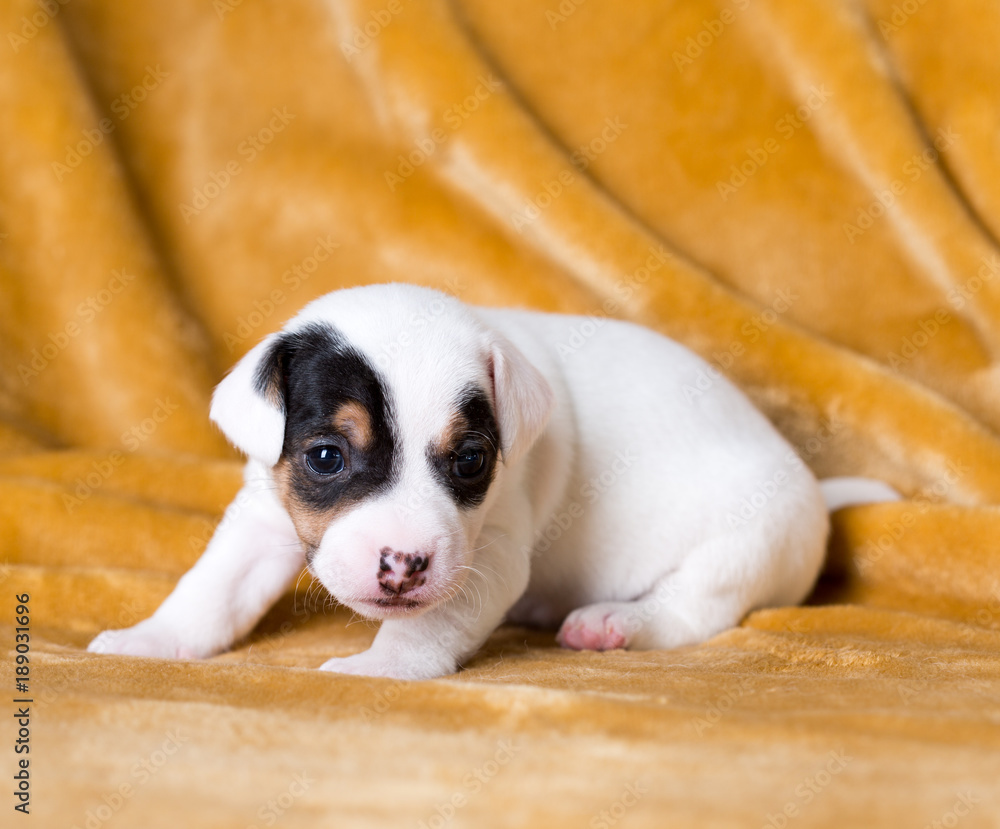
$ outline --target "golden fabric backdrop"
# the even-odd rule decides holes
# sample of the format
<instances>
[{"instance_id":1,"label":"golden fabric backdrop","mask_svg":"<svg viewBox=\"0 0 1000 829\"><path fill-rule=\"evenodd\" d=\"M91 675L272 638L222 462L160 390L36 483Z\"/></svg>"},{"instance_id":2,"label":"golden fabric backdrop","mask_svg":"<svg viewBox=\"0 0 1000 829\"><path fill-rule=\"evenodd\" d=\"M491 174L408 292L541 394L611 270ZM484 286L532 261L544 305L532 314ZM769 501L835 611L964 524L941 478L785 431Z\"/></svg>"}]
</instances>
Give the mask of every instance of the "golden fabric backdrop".
<instances>
[{"instance_id":1,"label":"golden fabric backdrop","mask_svg":"<svg viewBox=\"0 0 1000 829\"><path fill-rule=\"evenodd\" d=\"M638 0L634 2L433 0L233 0L118 3L107 0L11 0L0 7L0 519L6 688L27 676L30 715L5 716L10 776L29 758L29 804L37 826L756 826L997 825L1000 766L1000 373L1000 151L1000 8L986 0ZM240 483L240 462L206 418L211 388L234 361L316 295L352 284L406 280L444 289L471 303L517 306L636 320L685 342L713 365L692 394L709 393L717 371L736 380L782 429L817 475L862 474L890 481L908 501L838 512L826 573L807 607L763 611L703 646L676 652L565 653L549 634L503 627L459 675L413 684L319 674L312 667L365 647L375 630L333 606L305 579L236 651L199 664L86 655L93 634L145 618L199 555ZM17 674L18 602L30 616L30 673ZM24 727L31 753L13 752Z\"/></svg>"}]
</instances>

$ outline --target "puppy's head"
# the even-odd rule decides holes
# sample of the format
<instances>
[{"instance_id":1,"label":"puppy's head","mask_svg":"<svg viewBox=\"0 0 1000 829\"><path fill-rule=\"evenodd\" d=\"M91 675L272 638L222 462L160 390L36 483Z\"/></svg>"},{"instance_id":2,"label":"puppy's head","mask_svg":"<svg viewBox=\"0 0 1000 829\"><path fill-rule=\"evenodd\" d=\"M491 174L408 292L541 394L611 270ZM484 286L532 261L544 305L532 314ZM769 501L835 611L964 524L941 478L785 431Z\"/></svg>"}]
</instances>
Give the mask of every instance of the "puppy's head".
<instances>
[{"instance_id":1,"label":"puppy's head","mask_svg":"<svg viewBox=\"0 0 1000 829\"><path fill-rule=\"evenodd\" d=\"M436 291L401 285L379 285L336 292L313 302L283 329L252 349L217 387L210 416L239 449L272 469L279 495L293 521L313 572L337 599L366 616L377 618L419 612L455 596L475 560L475 541L507 467L517 462L544 429L553 403L552 391L542 376L507 339L484 327L463 304Z\"/></svg>"}]
</instances>

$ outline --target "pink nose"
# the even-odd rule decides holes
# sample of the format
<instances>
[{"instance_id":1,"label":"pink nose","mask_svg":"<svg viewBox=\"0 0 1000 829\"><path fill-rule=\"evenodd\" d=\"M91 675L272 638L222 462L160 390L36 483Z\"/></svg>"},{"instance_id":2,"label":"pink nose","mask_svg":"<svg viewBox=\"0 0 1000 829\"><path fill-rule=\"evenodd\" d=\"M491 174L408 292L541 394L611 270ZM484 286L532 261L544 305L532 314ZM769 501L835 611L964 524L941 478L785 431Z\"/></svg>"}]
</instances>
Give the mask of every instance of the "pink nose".
<instances>
[{"instance_id":1,"label":"pink nose","mask_svg":"<svg viewBox=\"0 0 1000 829\"><path fill-rule=\"evenodd\" d=\"M380 561L378 579L381 589L385 594L397 596L407 593L424 584L426 580L424 573L428 568L431 557L431 553L405 553L393 550L387 546L380 550Z\"/></svg>"}]
</instances>

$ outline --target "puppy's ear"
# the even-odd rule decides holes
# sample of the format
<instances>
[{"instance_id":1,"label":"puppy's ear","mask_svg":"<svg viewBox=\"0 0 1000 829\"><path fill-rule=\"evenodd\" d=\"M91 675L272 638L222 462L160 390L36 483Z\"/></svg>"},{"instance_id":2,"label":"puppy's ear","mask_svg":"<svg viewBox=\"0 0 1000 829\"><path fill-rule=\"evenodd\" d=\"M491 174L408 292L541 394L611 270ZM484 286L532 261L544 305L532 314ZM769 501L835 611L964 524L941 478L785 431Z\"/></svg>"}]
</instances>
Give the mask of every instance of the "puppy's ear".
<instances>
[{"instance_id":1,"label":"puppy's ear","mask_svg":"<svg viewBox=\"0 0 1000 829\"><path fill-rule=\"evenodd\" d=\"M489 372L492 380L497 419L500 430L502 455L504 463L509 466L517 462L538 438L547 424L555 403L554 394L548 382L515 345L505 338L495 334L491 345L489 357Z\"/></svg>"},{"instance_id":2,"label":"puppy's ear","mask_svg":"<svg viewBox=\"0 0 1000 829\"><path fill-rule=\"evenodd\" d=\"M285 423L284 350L285 341L281 335L273 333L248 352L216 387L212 400L210 417L220 428L233 445L251 458L272 467L279 460L284 440Z\"/></svg>"}]
</instances>

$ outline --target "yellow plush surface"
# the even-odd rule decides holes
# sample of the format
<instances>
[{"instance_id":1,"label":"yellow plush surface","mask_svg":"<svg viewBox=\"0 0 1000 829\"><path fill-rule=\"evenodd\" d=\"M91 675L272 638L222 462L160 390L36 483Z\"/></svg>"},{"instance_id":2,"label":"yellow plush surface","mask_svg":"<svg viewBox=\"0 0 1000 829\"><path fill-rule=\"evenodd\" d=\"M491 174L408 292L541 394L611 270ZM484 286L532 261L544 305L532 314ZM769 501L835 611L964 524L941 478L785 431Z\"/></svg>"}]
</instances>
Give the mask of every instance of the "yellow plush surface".
<instances>
[{"instance_id":1,"label":"yellow plush surface","mask_svg":"<svg viewBox=\"0 0 1000 829\"><path fill-rule=\"evenodd\" d=\"M1000 247L1000 62L1000 7L986 0L550 0L287 0L11 1L0 4L0 519L4 695L15 692L15 597L30 596L30 755L15 754L18 703L0 710L7 789L21 759L30 758L30 815L2 819L42 827L455 826L792 827L1000 826ZM806 607L765 610L702 646L674 652L573 653L558 649L551 633L504 627L458 675L420 684L341 677L312 670L328 658L362 650L374 634L305 578L233 652L199 663L88 655L83 647L99 629L129 625L149 615L200 553L240 482L240 462L206 418L211 388L236 359L315 296L346 285L403 280L442 288L469 302L634 319L681 340L743 386L819 475L862 474L890 481L908 500L838 512L824 576Z\"/></svg>"}]
</instances>

